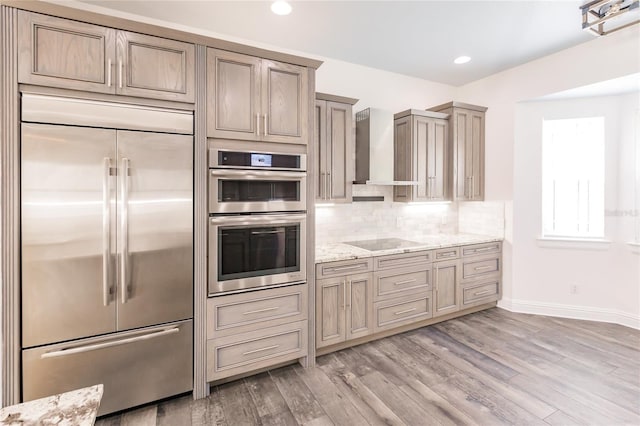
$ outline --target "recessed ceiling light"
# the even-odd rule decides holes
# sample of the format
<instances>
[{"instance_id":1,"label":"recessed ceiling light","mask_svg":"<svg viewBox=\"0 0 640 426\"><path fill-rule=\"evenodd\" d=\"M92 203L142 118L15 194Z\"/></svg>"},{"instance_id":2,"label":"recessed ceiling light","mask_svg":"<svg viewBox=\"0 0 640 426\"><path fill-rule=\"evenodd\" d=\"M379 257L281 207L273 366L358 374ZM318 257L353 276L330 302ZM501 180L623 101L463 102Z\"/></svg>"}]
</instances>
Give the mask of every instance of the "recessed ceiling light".
<instances>
[{"instance_id":1,"label":"recessed ceiling light","mask_svg":"<svg viewBox=\"0 0 640 426\"><path fill-rule=\"evenodd\" d=\"M464 64L470 61L471 59L470 57L466 56L458 56L454 61L455 64Z\"/></svg>"},{"instance_id":2,"label":"recessed ceiling light","mask_svg":"<svg viewBox=\"0 0 640 426\"><path fill-rule=\"evenodd\" d=\"M290 14L292 10L292 6L286 1L283 0L279 0L272 3L271 8L272 12L278 15L286 15Z\"/></svg>"}]
</instances>

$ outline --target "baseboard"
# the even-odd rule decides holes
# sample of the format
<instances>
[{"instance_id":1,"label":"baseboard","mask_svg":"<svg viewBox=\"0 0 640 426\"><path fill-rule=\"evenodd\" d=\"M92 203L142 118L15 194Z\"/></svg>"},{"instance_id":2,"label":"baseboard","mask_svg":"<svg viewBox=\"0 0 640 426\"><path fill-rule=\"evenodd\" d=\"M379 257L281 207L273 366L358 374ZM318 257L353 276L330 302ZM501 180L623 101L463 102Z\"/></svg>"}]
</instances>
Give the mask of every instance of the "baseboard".
<instances>
[{"instance_id":1,"label":"baseboard","mask_svg":"<svg viewBox=\"0 0 640 426\"><path fill-rule=\"evenodd\" d=\"M592 307L569 305L521 300L509 299L504 298L498 302L498 307L514 312L577 319L613 323L636 329L640 329L640 316L617 310Z\"/></svg>"}]
</instances>

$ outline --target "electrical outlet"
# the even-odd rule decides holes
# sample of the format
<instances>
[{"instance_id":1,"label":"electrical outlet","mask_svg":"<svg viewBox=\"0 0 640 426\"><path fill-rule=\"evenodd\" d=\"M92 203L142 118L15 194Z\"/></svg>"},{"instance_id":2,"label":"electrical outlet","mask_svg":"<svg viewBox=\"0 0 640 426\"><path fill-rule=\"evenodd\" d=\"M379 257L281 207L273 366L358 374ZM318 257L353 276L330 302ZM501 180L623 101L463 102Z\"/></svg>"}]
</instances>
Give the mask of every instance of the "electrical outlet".
<instances>
[{"instance_id":1,"label":"electrical outlet","mask_svg":"<svg viewBox=\"0 0 640 426\"><path fill-rule=\"evenodd\" d=\"M572 295L578 294L578 285L574 284L570 285L570 294L574 294Z\"/></svg>"}]
</instances>

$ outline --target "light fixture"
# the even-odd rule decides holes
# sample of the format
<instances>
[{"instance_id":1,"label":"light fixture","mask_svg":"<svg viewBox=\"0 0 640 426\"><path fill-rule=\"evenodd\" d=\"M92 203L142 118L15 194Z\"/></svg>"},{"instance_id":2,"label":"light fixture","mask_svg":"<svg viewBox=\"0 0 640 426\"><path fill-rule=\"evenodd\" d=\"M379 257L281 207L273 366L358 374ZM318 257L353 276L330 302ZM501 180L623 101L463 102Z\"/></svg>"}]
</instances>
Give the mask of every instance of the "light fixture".
<instances>
[{"instance_id":1,"label":"light fixture","mask_svg":"<svg viewBox=\"0 0 640 426\"><path fill-rule=\"evenodd\" d=\"M467 63L472 59L468 56L458 56L454 61L455 64L463 64Z\"/></svg>"},{"instance_id":2,"label":"light fixture","mask_svg":"<svg viewBox=\"0 0 640 426\"><path fill-rule=\"evenodd\" d=\"M640 0L595 0L581 6L582 20L582 30L588 30L598 36L606 35L615 31L640 23L640 13L628 13L633 11L640 12L639 6ZM611 28L614 17L618 27ZM604 30L605 23L609 24L610 29Z\"/></svg>"},{"instance_id":3,"label":"light fixture","mask_svg":"<svg viewBox=\"0 0 640 426\"><path fill-rule=\"evenodd\" d=\"M272 12L278 15L287 15L291 13L292 9L292 7L287 1L283 0L277 0L271 4L271 8Z\"/></svg>"}]
</instances>

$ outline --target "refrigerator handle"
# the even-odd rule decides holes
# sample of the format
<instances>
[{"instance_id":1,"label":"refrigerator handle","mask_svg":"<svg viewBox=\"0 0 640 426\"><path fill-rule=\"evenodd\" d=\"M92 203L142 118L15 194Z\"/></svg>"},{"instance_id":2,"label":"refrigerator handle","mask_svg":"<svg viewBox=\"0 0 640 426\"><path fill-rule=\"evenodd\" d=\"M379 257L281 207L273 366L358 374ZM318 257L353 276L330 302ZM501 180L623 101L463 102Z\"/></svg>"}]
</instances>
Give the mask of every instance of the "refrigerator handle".
<instances>
[{"instance_id":1,"label":"refrigerator handle","mask_svg":"<svg viewBox=\"0 0 640 426\"><path fill-rule=\"evenodd\" d=\"M102 247L103 251L102 255L103 271L102 283L103 297L103 305L107 307L109 303L110 283L110 225L111 221L110 206L110 187L109 182L111 162L110 158L106 157L103 160L103 209L102 216L103 224Z\"/></svg>"},{"instance_id":2,"label":"refrigerator handle","mask_svg":"<svg viewBox=\"0 0 640 426\"><path fill-rule=\"evenodd\" d=\"M121 212L120 219L121 217L120 239L122 243L121 248L120 274L121 292L121 301L123 304L127 302L128 280L128 259L129 255L128 250L128 192L129 162L129 158L122 158L120 181L121 185L121 197L120 204Z\"/></svg>"},{"instance_id":3,"label":"refrigerator handle","mask_svg":"<svg viewBox=\"0 0 640 426\"><path fill-rule=\"evenodd\" d=\"M40 359L52 358L98 350L121 345L138 342L176 333L180 331L178 327L166 329L160 331L151 333L140 336L131 337L109 342L95 344L84 346L68 348L42 354Z\"/></svg>"}]
</instances>

